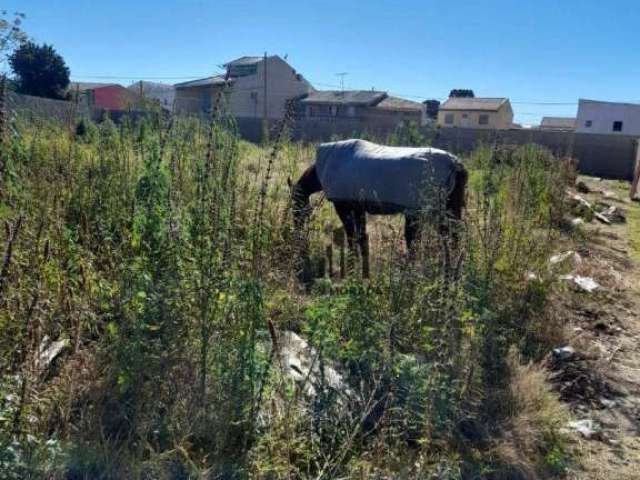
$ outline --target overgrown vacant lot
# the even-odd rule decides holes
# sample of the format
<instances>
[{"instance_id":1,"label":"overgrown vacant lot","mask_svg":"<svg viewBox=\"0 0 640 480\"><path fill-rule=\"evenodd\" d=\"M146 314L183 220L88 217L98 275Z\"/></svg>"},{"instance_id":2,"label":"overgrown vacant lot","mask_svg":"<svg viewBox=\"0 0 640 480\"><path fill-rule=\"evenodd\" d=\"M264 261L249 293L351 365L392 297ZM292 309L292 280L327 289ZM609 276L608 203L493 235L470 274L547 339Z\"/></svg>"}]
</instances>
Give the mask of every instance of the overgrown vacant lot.
<instances>
[{"instance_id":1,"label":"overgrown vacant lot","mask_svg":"<svg viewBox=\"0 0 640 480\"><path fill-rule=\"evenodd\" d=\"M563 474L571 461L561 432L568 415L547 387L540 360L563 340L562 321L551 298L559 287L547 262L560 240L571 243L571 226L565 217L565 187L574 180L568 164L535 147L481 149L463 160L470 173L467 204L458 244L429 227L412 257L404 251L400 219L378 219L372 230L372 279L359 278L356 258L347 262L347 278L319 276L326 247L333 243L336 258L338 221L329 202L316 201L309 228L301 241L292 231L286 177L295 178L313 159L313 147L277 140L260 148L237 140L231 120L221 117L210 123L178 119L168 124L156 118L121 125L81 123L73 128L18 122L2 144L3 171L0 214L6 226L0 296L0 468L3 478L542 478ZM309 291L297 283L298 253L307 250L318 277Z\"/></svg>"}]
</instances>

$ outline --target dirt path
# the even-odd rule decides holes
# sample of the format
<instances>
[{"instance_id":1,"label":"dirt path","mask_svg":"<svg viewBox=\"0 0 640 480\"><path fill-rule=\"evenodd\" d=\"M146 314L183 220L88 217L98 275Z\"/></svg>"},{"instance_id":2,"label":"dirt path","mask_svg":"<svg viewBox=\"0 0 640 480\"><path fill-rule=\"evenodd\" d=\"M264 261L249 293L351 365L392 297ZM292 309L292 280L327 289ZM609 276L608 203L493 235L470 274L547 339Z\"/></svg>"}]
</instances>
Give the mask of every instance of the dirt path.
<instances>
[{"instance_id":1,"label":"dirt path","mask_svg":"<svg viewBox=\"0 0 640 480\"><path fill-rule=\"evenodd\" d=\"M572 448L581 465L573 468L567 477L571 479L640 479L640 252L637 236L640 232L640 203L627 201L628 184L581 177L592 192L580 195L592 203L600 201L621 208L627 216L627 223L606 225L595 220L583 226L584 238L575 241L577 256L570 259L572 273L593 278L601 287L591 293L577 291L562 298L560 308L567 320L568 343L576 352L567 360L552 360L553 382L562 399L569 404L574 419L594 433L574 433Z\"/></svg>"}]
</instances>

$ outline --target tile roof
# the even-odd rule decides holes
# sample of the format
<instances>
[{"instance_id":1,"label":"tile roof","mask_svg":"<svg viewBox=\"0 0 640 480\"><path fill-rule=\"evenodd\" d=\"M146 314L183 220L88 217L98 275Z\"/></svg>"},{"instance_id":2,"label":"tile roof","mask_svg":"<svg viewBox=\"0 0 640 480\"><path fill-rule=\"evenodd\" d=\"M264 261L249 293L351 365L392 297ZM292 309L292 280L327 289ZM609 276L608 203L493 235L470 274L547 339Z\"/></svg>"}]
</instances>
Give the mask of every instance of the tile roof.
<instances>
[{"instance_id":1,"label":"tile roof","mask_svg":"<svg viewBox=\"0 0 640 480\"><path fill-rule=\"evenodd\" d=\"M378 103L387 97L386 92L376 91L361 90L347 91L313 91L300 101L305 104L309 103L322 104L339 104L366 105L370 106Z\"/></svg>"},{"instance_id":2,"label":"tile roof","mask_svg":"<svg viewBox=\"0 0 640 480\"><path fill-rule=\"evenodd\" d=\"M545 128L566 129L574 129L576 125L576 118L570 117L543 117L539 126Z\"/></svg>"},{"instance_id":3,"label":"tile roof","mask_svg":"<svg viewBox=\"0 0 640 480\"><path fill-rule=\"evenodd\" d=\"M190 81L178 83L173 86L177 89L188 88L205 86L216 85L223 85L225 82L225 75L220 74L222 75L218 75Z\"/></svg>"},{"instance_id":4,"label":"tile roof","mask_svg":"<svg viewBox=\"0 0 640 480\"><path fill-rule=\"evenodd\" d=\"M423 106L421 103L397 97L388 96L377 104L375 108L391 110L412 111L422 112Z\"/></svg>"},{"instance_id":5,"label":"tile roof","mask_svg":"<svg viewBox=\"0 0 640 480\"><path fill-rule=\"evenodd\" d=\"M440 105L440 110L461 110L484 111L496 111L504 104L509 101L507 98L472 97L451 97L444 102L444 103Z\"/></svg>"}]
</instances>

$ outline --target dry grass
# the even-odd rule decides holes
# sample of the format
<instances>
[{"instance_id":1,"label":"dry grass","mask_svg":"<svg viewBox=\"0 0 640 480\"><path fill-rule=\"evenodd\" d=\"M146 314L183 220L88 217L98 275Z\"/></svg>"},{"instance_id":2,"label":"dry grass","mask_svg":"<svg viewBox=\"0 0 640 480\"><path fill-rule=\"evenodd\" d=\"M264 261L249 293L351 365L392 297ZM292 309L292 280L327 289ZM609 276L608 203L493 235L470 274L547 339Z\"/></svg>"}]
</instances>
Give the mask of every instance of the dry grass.
<instances>
[{"instance_id":1,"label":"dry grass","mask_svg":"<svg viewBox=\"0 0 640 480\"><path fill-rule=\"evenodd\" d=\"M564 468L564 440L557 431L565 424L569 417L568 411L559 401L546 381L547 373L539 364L521 364L517 355L513 351L510 358L511 379L510 386L511 402L510 406L511 412L510 420L502 438L498 441L495 450L497 456L505 466L503 472L498 472L498 478L510 479L517 478L532 480L544 478L551 473L560 473Z\"/></svg>"}]
</instances>

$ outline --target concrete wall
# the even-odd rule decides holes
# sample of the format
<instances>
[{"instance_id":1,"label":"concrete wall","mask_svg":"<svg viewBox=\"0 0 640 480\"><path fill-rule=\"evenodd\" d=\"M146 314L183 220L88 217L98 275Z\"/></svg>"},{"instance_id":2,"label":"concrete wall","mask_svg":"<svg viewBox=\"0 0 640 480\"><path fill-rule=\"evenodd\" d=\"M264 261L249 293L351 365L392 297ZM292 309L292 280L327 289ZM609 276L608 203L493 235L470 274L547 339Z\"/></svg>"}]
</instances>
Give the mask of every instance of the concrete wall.
<instances>
[{"instance_id":1,"label":"concrete wall","mask_svg":"<svg viewBox=\"0 0 640 480\"><path fill-rule=\"evenodd\" d=\"M339 139L356 138L368 138L384 141L399 128L400 122L396 115L378 115L353 118L328 117L324 118L298 118L290 128L290 136L292 140L308 142L325 142ZM261 142L263 128L262 119L258 118L235 118L241 137L249 141L256 142ZM278 128L279 122L273 119L269 123L269 129L272 137ZM420 115L414 115L416 123L419 126Z\"/></svg>"},{"instance_id":2,"label":"concrete wall","mask_svg":"<svg viewBox=\"0 0 640 480\"><path fill-rule=\"evenodd\" d=\"M75 109L77 116L88 115L90 112L86 104L81 101L77 106L72 102L45 98L19 94L12 92L8 92L7 101L7 107L9 111L22 117L31 120L53 120L65 122L69 121Z\"/></svg>"},{"instance_id":3,"label":"concrete wall","mask_svg":"<svg viewBox=\"0 0 640 480\"><path fill-rule=\"evenodd\" d=\"M483 144L510 144L521 145L529 143L533 143L546 147L555 154L561 156L571 156L579 160L579 171L585 174L603 177L628 180L632 178L638 138L631 136L587 134L562 131L551 131L527 129L496 131L487 131L472 129L442 128L433 132L429 138L433 146L461 154L466 153Z\"/></svg>"},{"instance_id":4,"label":"concrete wall","mask_svg":"<svg viewBox=\"0 0 640 480\"><path fill-rule=\"evenodd\" d=\"M558 156L569 156L579 159L579 171L585 174L607 178L628 180L632 179L638 146L638 138L630 136L581 134L568 131L551 131L527 129L513 130L492 130L449 128L420 128L428 144L458 154L467 154L482 145L522 145L531 143L543 146ZM317 119L299 118L291 128L291 138L296 141L321 142L349 138L367 138L383 142L393 133L397 131L398 125L395 120L389 119L362 120L358 119ZM262 123L259 119L239 118L237 121L241 136L249 141L260 142L262 134ZM270 122L270 130L275 132L278 122Z\"/></svg>"},{"instance_id":5,"label":"concrete wall","mask_svg":"<svg viewBox=\"0 0 640 480\"><path fill-rule=\"evenodd\" d=\"M580 99L579 103L577 116L576 131L582 133L593 133L617 135L631 135L640 136L640 105L620 103L604 102ZM623 121L622 132L613 132L613 121ZM591 127L586 126L588 121L591 121Z\"/></svg>"}]
</instances>

